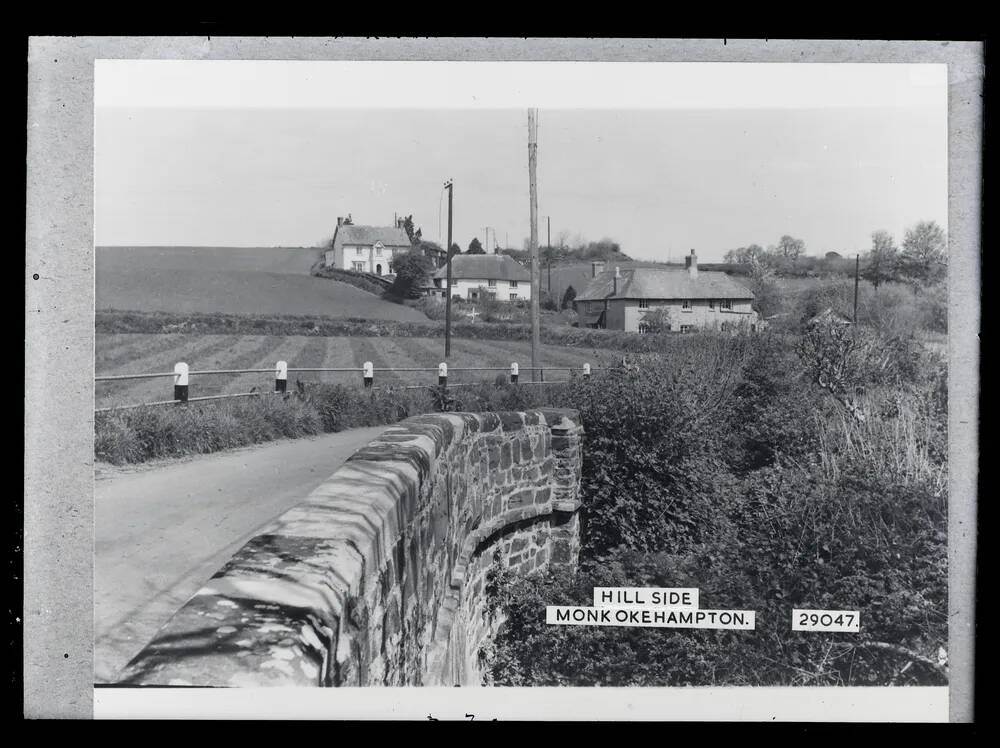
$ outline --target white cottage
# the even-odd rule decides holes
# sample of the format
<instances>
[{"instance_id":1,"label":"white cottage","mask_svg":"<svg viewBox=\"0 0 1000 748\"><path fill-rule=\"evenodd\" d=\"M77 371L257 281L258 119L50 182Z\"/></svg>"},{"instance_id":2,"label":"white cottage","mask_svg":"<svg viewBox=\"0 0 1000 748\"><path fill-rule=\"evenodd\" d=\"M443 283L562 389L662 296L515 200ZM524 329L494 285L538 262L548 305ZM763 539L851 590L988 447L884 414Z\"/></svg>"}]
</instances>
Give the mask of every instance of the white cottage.
<instances>
[{"instance_id":1,"label":"white cottage","mask_svg":"<svg viewBox=\"0 0 1000 748\"><path fill-rule=\"evenodd\" d=\"M685 332L697 329L735 329L743 327L753 331L760 326L757 313L752 309L753 293L724 273L712 271L699 271L695 251L691 250L684 269L649 267L603 270L603 264L594 263L594 277L573 302L582 326L646 333L652 329L654 317L661 324L665 321L667 330Z\"/></svg>"},{"instance_id":2,"label":"white cottage","mask_svg":"<svg viewBox=\"0 0 1000 748\"><path fill-rule=\"evenodd\" d=\"M410 251L413 247L406 232L401 226L393 227L384 227L344 224L342 218L338 218L338 224L331 248L325 252L325 265L340 269L384 275L391 274L391 261L396 254Z\"/></svg>"},{"instance_id":3,"label":"white cottage","mask_svg":"<svg viewBox=\"0 0 1000 748\"><path fill-rule=\"evenodd\" d=\"M525 301L531 299L531 277L529 272L509 255L493 254L457 254L452 257L452 296L471 301L480 301L487 298L503 301ZM447 280L447 265L436 271L432 276L433 286L427 289L430 295L445 297L445 291Z\"/></svg>"}]
</instances>

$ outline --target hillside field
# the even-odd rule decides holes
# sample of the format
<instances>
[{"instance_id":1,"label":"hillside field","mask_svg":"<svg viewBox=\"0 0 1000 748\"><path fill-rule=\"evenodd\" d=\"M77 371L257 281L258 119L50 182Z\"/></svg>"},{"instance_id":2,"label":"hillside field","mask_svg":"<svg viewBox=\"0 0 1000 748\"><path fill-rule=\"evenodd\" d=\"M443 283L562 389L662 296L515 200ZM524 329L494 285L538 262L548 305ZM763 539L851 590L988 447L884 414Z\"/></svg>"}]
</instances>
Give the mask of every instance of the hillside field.
<instances>
[{"instance_id":1,"label":"hillside field","mask_svg":"<svg viewBox=\"0 0 1000 748\"><path fill-rule=\"evenodd\" d=\"M321 255L318 248L142 247L96 247L95 307L99 310L108 309L149 311L276 315L320 315L337 318L356 318L404 321L426 321L426 317L414 308L388 302L348 284L311 276L308 270Z\"/></svg>"},{"instance_id":2,"label":"hillside field","mask_svg":"<svg viewBox=\"0 0 1000 748\"><path fill-rule=\"evenodd\" d=\"M278 359L287 361L290 368L361 368L366 360L375 365L375 384L437 384L436 372L381 372L381 367L410 368L435 368L444 359L442 339L238 335L122 334L97 333L95 365L97 375L172 372L175 363L183 361L192 369L273 369ZM504 367L504 373L514 360L522 367L530 366L530 343L518 341L508 341L453 339L449 367ZM172 399L171 378L96 383L96 407ZM253 387L266 391L274 387L271 373L192 376L190 397L246 392ZM620 352L541 345L542 366L582 368L584 362L596 366L609 364L621 358ZM361 385L360 373L289 373L289 388L297 379ZM491 380L500 372L451 372L449 383ZM550 378L566 379L568 372L552 372ZM526 381L530 378L525 370L521 377Z\"/></svg>"}]
</instances>

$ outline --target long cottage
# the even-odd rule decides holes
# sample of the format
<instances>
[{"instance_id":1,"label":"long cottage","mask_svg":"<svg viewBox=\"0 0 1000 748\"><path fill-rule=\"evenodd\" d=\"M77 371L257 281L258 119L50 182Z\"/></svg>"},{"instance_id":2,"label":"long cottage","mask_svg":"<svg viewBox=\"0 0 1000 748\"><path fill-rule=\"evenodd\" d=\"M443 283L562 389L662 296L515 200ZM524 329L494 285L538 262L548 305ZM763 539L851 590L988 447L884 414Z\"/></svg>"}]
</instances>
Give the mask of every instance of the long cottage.
<instances>
[{"instance_id":1,"label":"long cottage","mask_svg":"<svg viewBox=\"0 0 1000 748\"><path fill-rule=\"evenodd\" d=\"M531 277L529 272L507 254L456 254L451 258L452 270L452 296L471 301L479 301L490 298L500 301L514 301L531 300ZM447 267L441 267L432 277L433 287L427 289L430 295L445 297L445 288L447 281Z\"/></svg>"},{"instance_id":2,"label":"long cottage","mask_svg":"<svg viewBox=\"0 0 1000 748\"><path fill-rule=\"evenodd\" d=\"M652 329L651 320L646 317L656 310L665 310L667 318L666 330L684 332L700 329L734 329L745 326L755 331L759 324L757 313L752 309L753 293L724 273L713 271L699 271L695 251L691 250L684 269L650 267L604 270L604 263L592 263L592 279L574 301L582 326L646 333Z\"/></svg>"}]
</instances>

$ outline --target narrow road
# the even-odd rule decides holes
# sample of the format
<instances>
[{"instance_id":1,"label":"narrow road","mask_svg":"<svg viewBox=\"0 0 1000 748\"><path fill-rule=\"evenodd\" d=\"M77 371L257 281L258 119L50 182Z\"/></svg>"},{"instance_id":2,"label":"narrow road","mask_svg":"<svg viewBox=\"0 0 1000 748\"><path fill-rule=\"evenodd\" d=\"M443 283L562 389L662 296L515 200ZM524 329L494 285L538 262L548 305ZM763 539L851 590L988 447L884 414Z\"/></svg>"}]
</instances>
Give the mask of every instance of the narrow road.
<instances>
[{"instance_id":1,"label":"narrow road","mask_svg":"<svg viewBox=\"0 0 1000 748\"><path fill-rule=\"evenodd\" d=\"M238 450L131 469L100 468L95 483L95 577L94 581L95 683L112 682L118 672L227 559L262 526L298 502L333 473L355 451L386 429L381 425L310 438L283 441Z\"/></svg>"}]
</instances>

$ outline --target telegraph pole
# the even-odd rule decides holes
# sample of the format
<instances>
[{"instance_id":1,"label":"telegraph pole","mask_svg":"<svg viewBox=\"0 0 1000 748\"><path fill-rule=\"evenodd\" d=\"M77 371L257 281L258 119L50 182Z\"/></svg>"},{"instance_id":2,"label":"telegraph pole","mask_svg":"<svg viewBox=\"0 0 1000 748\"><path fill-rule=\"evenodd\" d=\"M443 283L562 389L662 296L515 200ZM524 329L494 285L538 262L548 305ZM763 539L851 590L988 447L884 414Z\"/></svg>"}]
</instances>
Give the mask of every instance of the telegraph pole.
<instances>
[{"instance_id":1,"label":"telegraph pole","mask_svg":"<svg viewBox=\"0 0 1000 748\"><path fill-rule=\"evenodd\" d=\"M859 270L860 256L859 253L856 257L856 268L854 290L853 322L856 326L857 322L858 295L859 285Z\"/></svg>"},{"instance_id":2,"label":"telegraph pole","mask_svg":"<svg viewBox=\"0 0 1000 748\"><path fill-rule=\"evenodd\" d=\"M530 234L531 274L531 352L532 382L537 381L538 353L540 333L540 310L539 306L540 280L537 223L536 163L537 159L537 109L528 109L529 196L530 202Z\"/></svg>"},{"instance_id":3,"label":"telegraph pole","mask_svg":"<svg viewBox=\"0 0 1000 748\"><path fill-rule=\"evenodd\" d=\"M452 254L451 250L452 242L452 201L453 184L452 179L445 183L445 187L448 191L448 214L447 245L446 256L447 260L446 295L446 319L445 342L445 359L448 360L450 356L451 344L451 318L452 296L451 285L452 287Z\"/></svg>"},{"instance_id":4,"label":"telegraph pole","mask_svg":"<svg viewBox=\"0 0 1000 748\"><path fill-rule=\"evenodd\" d=\"M547 280L547 290L549 295L551 296L551 265L552 261L551 230L551 217L547 215L547 267L548 271Z\"/></svg>"}]
</instances>

